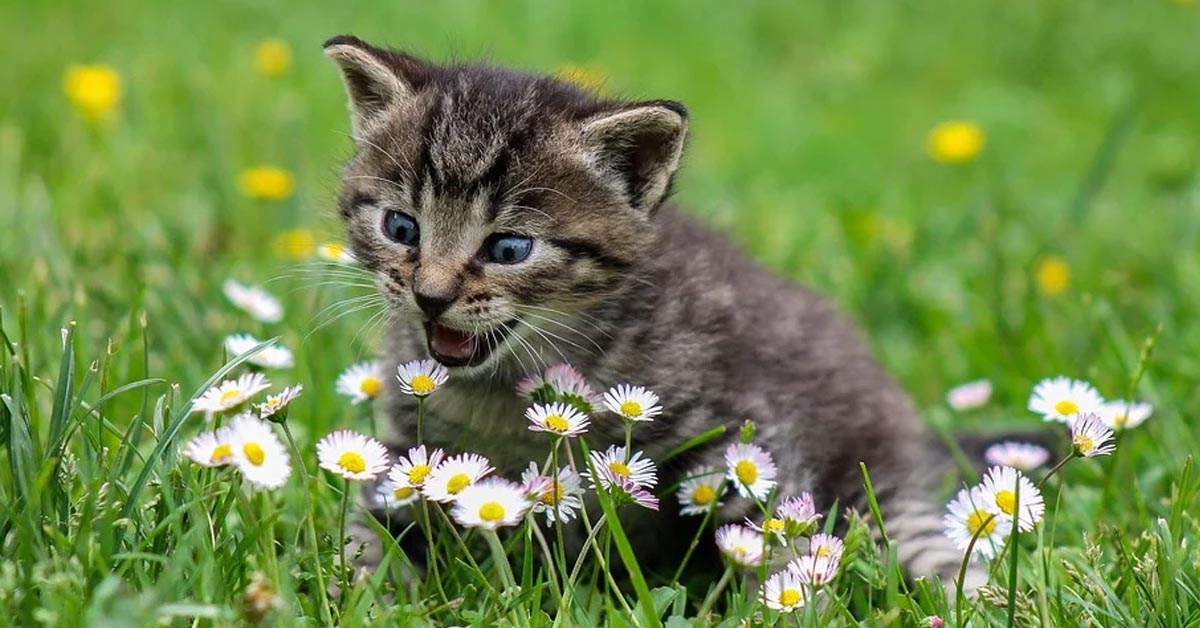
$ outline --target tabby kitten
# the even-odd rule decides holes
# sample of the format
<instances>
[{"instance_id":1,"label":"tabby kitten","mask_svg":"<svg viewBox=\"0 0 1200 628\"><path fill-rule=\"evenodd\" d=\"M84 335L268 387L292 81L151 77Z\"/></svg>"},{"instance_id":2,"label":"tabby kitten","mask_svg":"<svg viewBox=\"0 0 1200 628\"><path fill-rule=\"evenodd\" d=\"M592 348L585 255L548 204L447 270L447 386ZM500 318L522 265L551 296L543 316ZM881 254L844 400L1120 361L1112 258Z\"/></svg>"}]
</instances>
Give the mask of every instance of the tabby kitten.
<instances>
[{"instance_id":1,"label":"tabby kitten","mask_svg":"<svg viewBox=\"0 0 1200 628\"><path fill-rule=\"evenodd\" d=\"M346 166L339 206L355 256L374 277L394 314L385 356L394 364L430 356L451 369L450 383L427 401L424 439L434 447L483 453L509 478L546 454L546 436L528 431L514 382L551 362L568 361L602 387L627 382L648 386L661 395L665 414L635 431L635 448L658 460L672 447L719 424L728 427L726 438L690 452L661 469L664 488L697 465L723 466L722 453L748 418L778 462L779 496L813 492L820 507L864 505L859 461L870 468L891 538L912 575L951 575L962 557L942 534L940 511L922 489L936 473L929 468L926 435L911 403L871 357L852 325L822 298L761 268L716 234L667 204L689 124L685 106L666 100L632 102L605 98L556 78L483 65L439 65L345 35L327 40L324 51L340 66L350 101L355 153ZM640 512L631 534L644 560L674 566L683 548L672 497L663 500L664 513ZM397 450L415 444L415 403L390 379L382 404L389 445ZM620 422L597 417L590 437L597 446L620 439ZM737 520L752 514L747 500L731 499L722 514Z\"/></svg>"}]
</instances>

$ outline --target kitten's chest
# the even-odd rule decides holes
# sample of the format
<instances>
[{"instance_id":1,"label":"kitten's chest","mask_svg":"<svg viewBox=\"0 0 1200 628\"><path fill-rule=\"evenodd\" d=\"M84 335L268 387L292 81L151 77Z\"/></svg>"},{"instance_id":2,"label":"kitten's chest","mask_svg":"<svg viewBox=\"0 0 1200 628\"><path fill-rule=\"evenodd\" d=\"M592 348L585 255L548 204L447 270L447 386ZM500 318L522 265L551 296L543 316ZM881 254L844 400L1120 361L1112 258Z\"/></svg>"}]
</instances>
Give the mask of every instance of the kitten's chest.
<instances>
[{"instance_id":1,"label":"kitten's chest","mask_svg":"<svg viewBox=\"0 0 1200 628\"><path fill-rule=\"evenodd\" d=\"M529 403L510 391L478 386L448 386L427 400L429 412L424 427L427 441L446 450L448 455L466 452L478 453L487 457L498 470L512 479L533 460L540 465L549 453L549 439L546 434L530 431L524 413Z\"/></svg>"}]
</instances>

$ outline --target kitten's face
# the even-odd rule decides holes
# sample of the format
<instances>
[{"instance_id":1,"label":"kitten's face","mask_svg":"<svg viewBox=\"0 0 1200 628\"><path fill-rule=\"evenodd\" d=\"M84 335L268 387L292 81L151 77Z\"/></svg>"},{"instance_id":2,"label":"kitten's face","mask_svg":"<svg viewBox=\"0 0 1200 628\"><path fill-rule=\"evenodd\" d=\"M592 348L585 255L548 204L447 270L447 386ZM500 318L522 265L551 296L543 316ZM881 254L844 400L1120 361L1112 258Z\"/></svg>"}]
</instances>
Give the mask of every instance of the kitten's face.
<instances>
[{"instance_id":1,"label":"kitten's face","mask_svg":"<svg viewBox=\"0 0 1200 628\"><path fill-rule=\"evenodd\" d=\"M553 320L562 322L612 293L646 253L653 208L662 200L677 160L685 123L681 108L614 106L556 80L489 68L441 68L349 39L334 39L325 48L342 67L352 101L357 152L346 168L340 205L351 244L360 263L375 274L378 287L398 314L423 323L430 355L447 366L473 369L504 358L517 344L539 341L536 327L561 335Z\"/></svg>"}]
</instances>

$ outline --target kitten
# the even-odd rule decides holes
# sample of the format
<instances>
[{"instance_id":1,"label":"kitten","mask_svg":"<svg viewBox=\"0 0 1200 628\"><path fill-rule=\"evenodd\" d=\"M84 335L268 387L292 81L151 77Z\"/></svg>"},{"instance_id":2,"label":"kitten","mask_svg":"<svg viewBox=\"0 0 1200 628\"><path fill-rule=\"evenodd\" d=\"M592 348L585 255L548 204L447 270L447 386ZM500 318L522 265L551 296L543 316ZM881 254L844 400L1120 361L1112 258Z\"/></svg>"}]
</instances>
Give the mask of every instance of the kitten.
<instances>
[{"instance_id":1,"label":"kitten","mask_svg":"<svg viewBox=\"0 0 1200 628\"><path fill-rule=\"evenodd\" d=\"M728 427L727 435L667 464L659 485L666 488L696 465L723 466L722 454L746 418L756 423L759 441L776 456L780 497L812 491L820 507L864 505L860 461L867 463L900 559L914 576L955 574L962 556L942 534L941 513L922 488L935 476L925 432L909 400L873 359L851 323L820 297L764 270L712 231L666 204L685 140L689 120L684 105L666 100L635 102L608 99L552 77L481 65L438 65L346 35L327 40L324 51L340 66L349 97L356 153L346 166L339 206L355 256L373 276L395 315L385 353L393 365L429 355L451 369L450 383L428 399L424 441L452 452L480 452L508 478L547 453L546 435L529 431L514 386L519 377L564 360L604 387L625 382L648 386L661 396L665 414L635 430L635 448L658 460L673 446L719 424ZM673 568L682 549L673 496L665 497L663 513L641 512L630 535L648 563L662 556ZM381 405L391 446L397 450L415 444L415 403L390 380ZM597 417L589 437L595 446L619 441L619 421ZM748 500L730 499L722 514L733 520L753 515Z\"/></svg>"}]
</instances>

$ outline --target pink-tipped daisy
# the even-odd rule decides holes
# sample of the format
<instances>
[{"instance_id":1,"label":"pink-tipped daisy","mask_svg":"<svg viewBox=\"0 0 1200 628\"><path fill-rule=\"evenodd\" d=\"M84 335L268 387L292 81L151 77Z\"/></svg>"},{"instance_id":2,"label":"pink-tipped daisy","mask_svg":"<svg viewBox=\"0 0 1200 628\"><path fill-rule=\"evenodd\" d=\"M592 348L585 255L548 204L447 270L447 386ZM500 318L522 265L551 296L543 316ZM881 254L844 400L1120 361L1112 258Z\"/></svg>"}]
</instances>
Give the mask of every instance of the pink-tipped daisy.
<instances>
[{"instance_id":1,"label":"pink-tipped daisy","mask_svg":"<svg viewBox=\"0 0 1200 628\"><path fill-rule=\"evenodd\" d=\"M762 563L765 543L763 535L759 532L745 526L734 524L728 524L723 526L716 531L715 540L720 551L732 565L742 568L754 568Z\"/></svg>"},{"instance_id":2,"label":"pink-tipped daisy","mask_svg":"<svg viewBox=\"0 0 1200 628\"><path fill-rule=\"evenodd\" d=\"M1029 472L1045 464L1050 459L1050 452L1043 447L1033 444L1014 442L1005 442L989 446L985 452L985 459L989 464L1012 467L1022 471Z\"/></svg>"},{"instance_id":3,"label":"pink-tipped daisy","mask_svg":"<svg viewBox=\"0 0 1200 628\"><path fill-rule=\"evenodd\" d=\"M1098 412L1105 401L1090 383L1061 376L1042 380L1036 386L1028 404L1029 410L1042 415L1044 420L1069 423L1076 414Z\"/></svg>"},{"instance_id":4,"label":"pink-tipped daisy","mask_svg":"<svg viewBox=\"0 0 1200 628\"><path fill-rule=\"evenodd\" d=\"M709 467L701 467L693 470L681 484L677 495L681 515L703 515L712 507L718 507L722 505L719 500L724 493L724 479L722 470Z\"/></svg>"},{"instance_id":5,"label":"pink-tipped daisy","mask_svg":"<svg viewBox=\"0 0 1200 628\"><path fill-rule=\"evenodd\" d=\"M816 534L811 538L809 548L809 554L818 557L829 557L835 565L840 564L842 558L845 550L844 542L839 538L835 536L827 534Z\"/></svg>"},{"instance_id":6,"label":"pink-tipped daisy","mask_svg":"<svg viewBox=\"0 0 1200 628\"><path fill-rule=\"evenodd\" d=\"M764 502L776 483L775 479L777 469L769 453L754 444L736 443L729 446L725 452L726 471L727 477L743 497L750 497Z\"/></svg>"},{"instance_id":7,"label":"pink-tipped daisy","mask_svg":"<svg viewBox=\"0 0 1200 628\"><path fill-rule=\"evenodd\" d=\"M964 383L949 390L947 394L947 404L956 411L963 411L980 407L984 405L989 401L993 389L990 381L984 379Z\"/></svg>"},{"instance_id":8,"label":"pink-tipped daisy","mask_svg":"<svg viewBox=\"0 0 1200 628\"><path fill-rule=\"evenodd\" d=\"M584 493L581 477L568 467L562 467L557 474L557 479L541 475L535 463L531 462L528 468L522 475L522 486L533 502L532 510L536 513L544 513L548 522L553 523L558 518L565 522L570 521L582 506L582 497Z\"/></svg>"},{"instance_id":9,"label":"pink-tipped daisy","mask_svg":"<svg viewBox=\"0 0 1200 628\"><path fill-rule=\"evenodd\" d=\"M282 346L275 344L264 348L248 359L248 363L265 368L282 369L294 367L294 356L290 350ZM263 342L249 334L229 335L224 344L227 354L231 357L238 356L251 350Z\"/></svg>"},{"instance_id":10,"label":"pink-tipped daisy","mask_svg":"<svg viewBox=\"0 0 1200 628\"><path fill-rule=\"evenodd\" d=\"M260 419L266 419L282 414L285 408L301 394L303 390L303 386L298 384L296 386L284 388L279 394L273 395L268 395L265 402L256 405Z\"/></svg>"},{"instance_id":11,"label":"pink-tipped daisy","mask_svg":"<svg viewBox=\"0 0 1200 628\"><path fill-rule=\"evenodd\" d=\"M643 387L627 385L619 385L604 393L604 404L606 409L628 421L650 421L660 414L662 410L658 396L653 392Z\"/></svg>"},{"instance_id":12,"label":"pink-tipped daisy","mask_svg":"<svg viewBox=\"0 0 1200 628\"><path fill-rule=\"evenodd\" d=\"M225 295L234 306L248 314L257 321L267 323L275 323L281 320L283 316L283 309L278 299L257 286L243 284L233 279L228 279L223 284L223 290Z\"/></svg>"},{"instance_id":13,"label":"pink-tipped daisy","mask_svg":"<svg viewBox=\"0 0 1200 628\"><path fill-rule=\"evenodd\" d=\"M183 451L183 454L197 464L209 467L223 466L234 463L230 429L226 426L213 431L200 433L190 441Z\"/></svg>"},{"instance_id":14,"label":"pink-tipped daisy","mask_svg":"<svg viewBox=\"0 0 1200 628\"><path fill-rule=\"evenodd\" d=\"M838 562L830 555L824 555L808 554L797 558L789 563L788 569L798 576L802 583L818 588L829 583L838 575Z\"/></svg>"},{"instance_id":15,"label":"pink-tipped daisy","mask_svg":"<svg viewBox=\"0 0 1200 628\"><path fill-rule=\"evenodd\" d=\"M365 435L347 430L342 430L330 434L319 441L316 448L320 467L349 480L362 481L372 480L388 470L389 462L387 449L378 441Z\"/></svg>"},{"instance_id":16,"label":"pink-tipped daisy","mask_svg":"<svg viewBox=\"0 0 1200 628\"><path fill-rule=\"evenodd\" d=\"M653 488L657 483L656 466L652 460L646 457L639 450L627 459L625 447L613 445L603 452L593 450L588 453L598 477L593 477L590 471L584 474L591 483L591 487L595 488L598 483L608 490L617 478L627 479L635 486L646 488Z\"/></svg>"},{"instance_id":17,"label":"pink-tipped daisy","mask_svg":"<svg viewBox=\"0 0 1200 628\"><path fill-rule=\"evenodd\" d=\"M1096 414L1080 414L1070 425L1070 429L1074 451L1080 456L1091 457L1109 454L1115 450L1115 443L1110 442L1114 435L1112 431L1106 427Z\"/></svg>"},{"instance_id":18,"label":"pink-tipped daisy","mask_svg":"<svg viewBox=\"0 0 1200 628\"><path fill-rule=\"evenodd\" d=\"M1148 419L1153 413L1153 406L1147 403L1123 401L1111 401L1104 403L1098 413L1101 420L1111 429L1115 431L1137 427Z\"/></svg>"},{"instance_id":19,"label":"pink-tipped daisy","mask_svg":"<svg viewBox=\"0 0 1200 628\"><path fill-rule=\"evenodd\" d=\"M813 495L808 492L804 492L797 496L792 496L784 499L776 508L776 518L784 520L789 536L804 536L812 533L823 516L821 513L817 512Z\"/></svg>"},{"instance_id":20,"label":"pink-tipped daisy","mask_svg":"<svg viewBox=\"0 0 1200 628\"><path fill-rule=\"evenodd\" d=\"M529 430L545 432L561 436L572 437L585 433L590 422L590 418L567 403L556 403L547 404L537 404L527 409L525 416L530 422Z\"/></svg>"},{"instance_id":21,"label":"pink-tipped daisy","mask_svg":"<svg viewBox=\"0 0 1200 628\"><path fill-rule=\"evenodd\" d=\"M771 609L787 613L792 612L804 607L806 603L805 585L794 571L787 570L770 575L760 590L760 598L763 604Z\"/></svg>"},{"instance_id":22,"label":"pink-tipped daisy","mask_svg":"<svg viewBox=\"0 0 1200 628\"><path fill-rule=\"evenodd\" d=\"M270 383L265 376L260 373L249 373L241 376L235 380L227 380L208 390L195 400L192 409L192 413L202 411L208 414L223 412L240 407L255 396L270 387Z\"/></svg>"}]
</instances>

